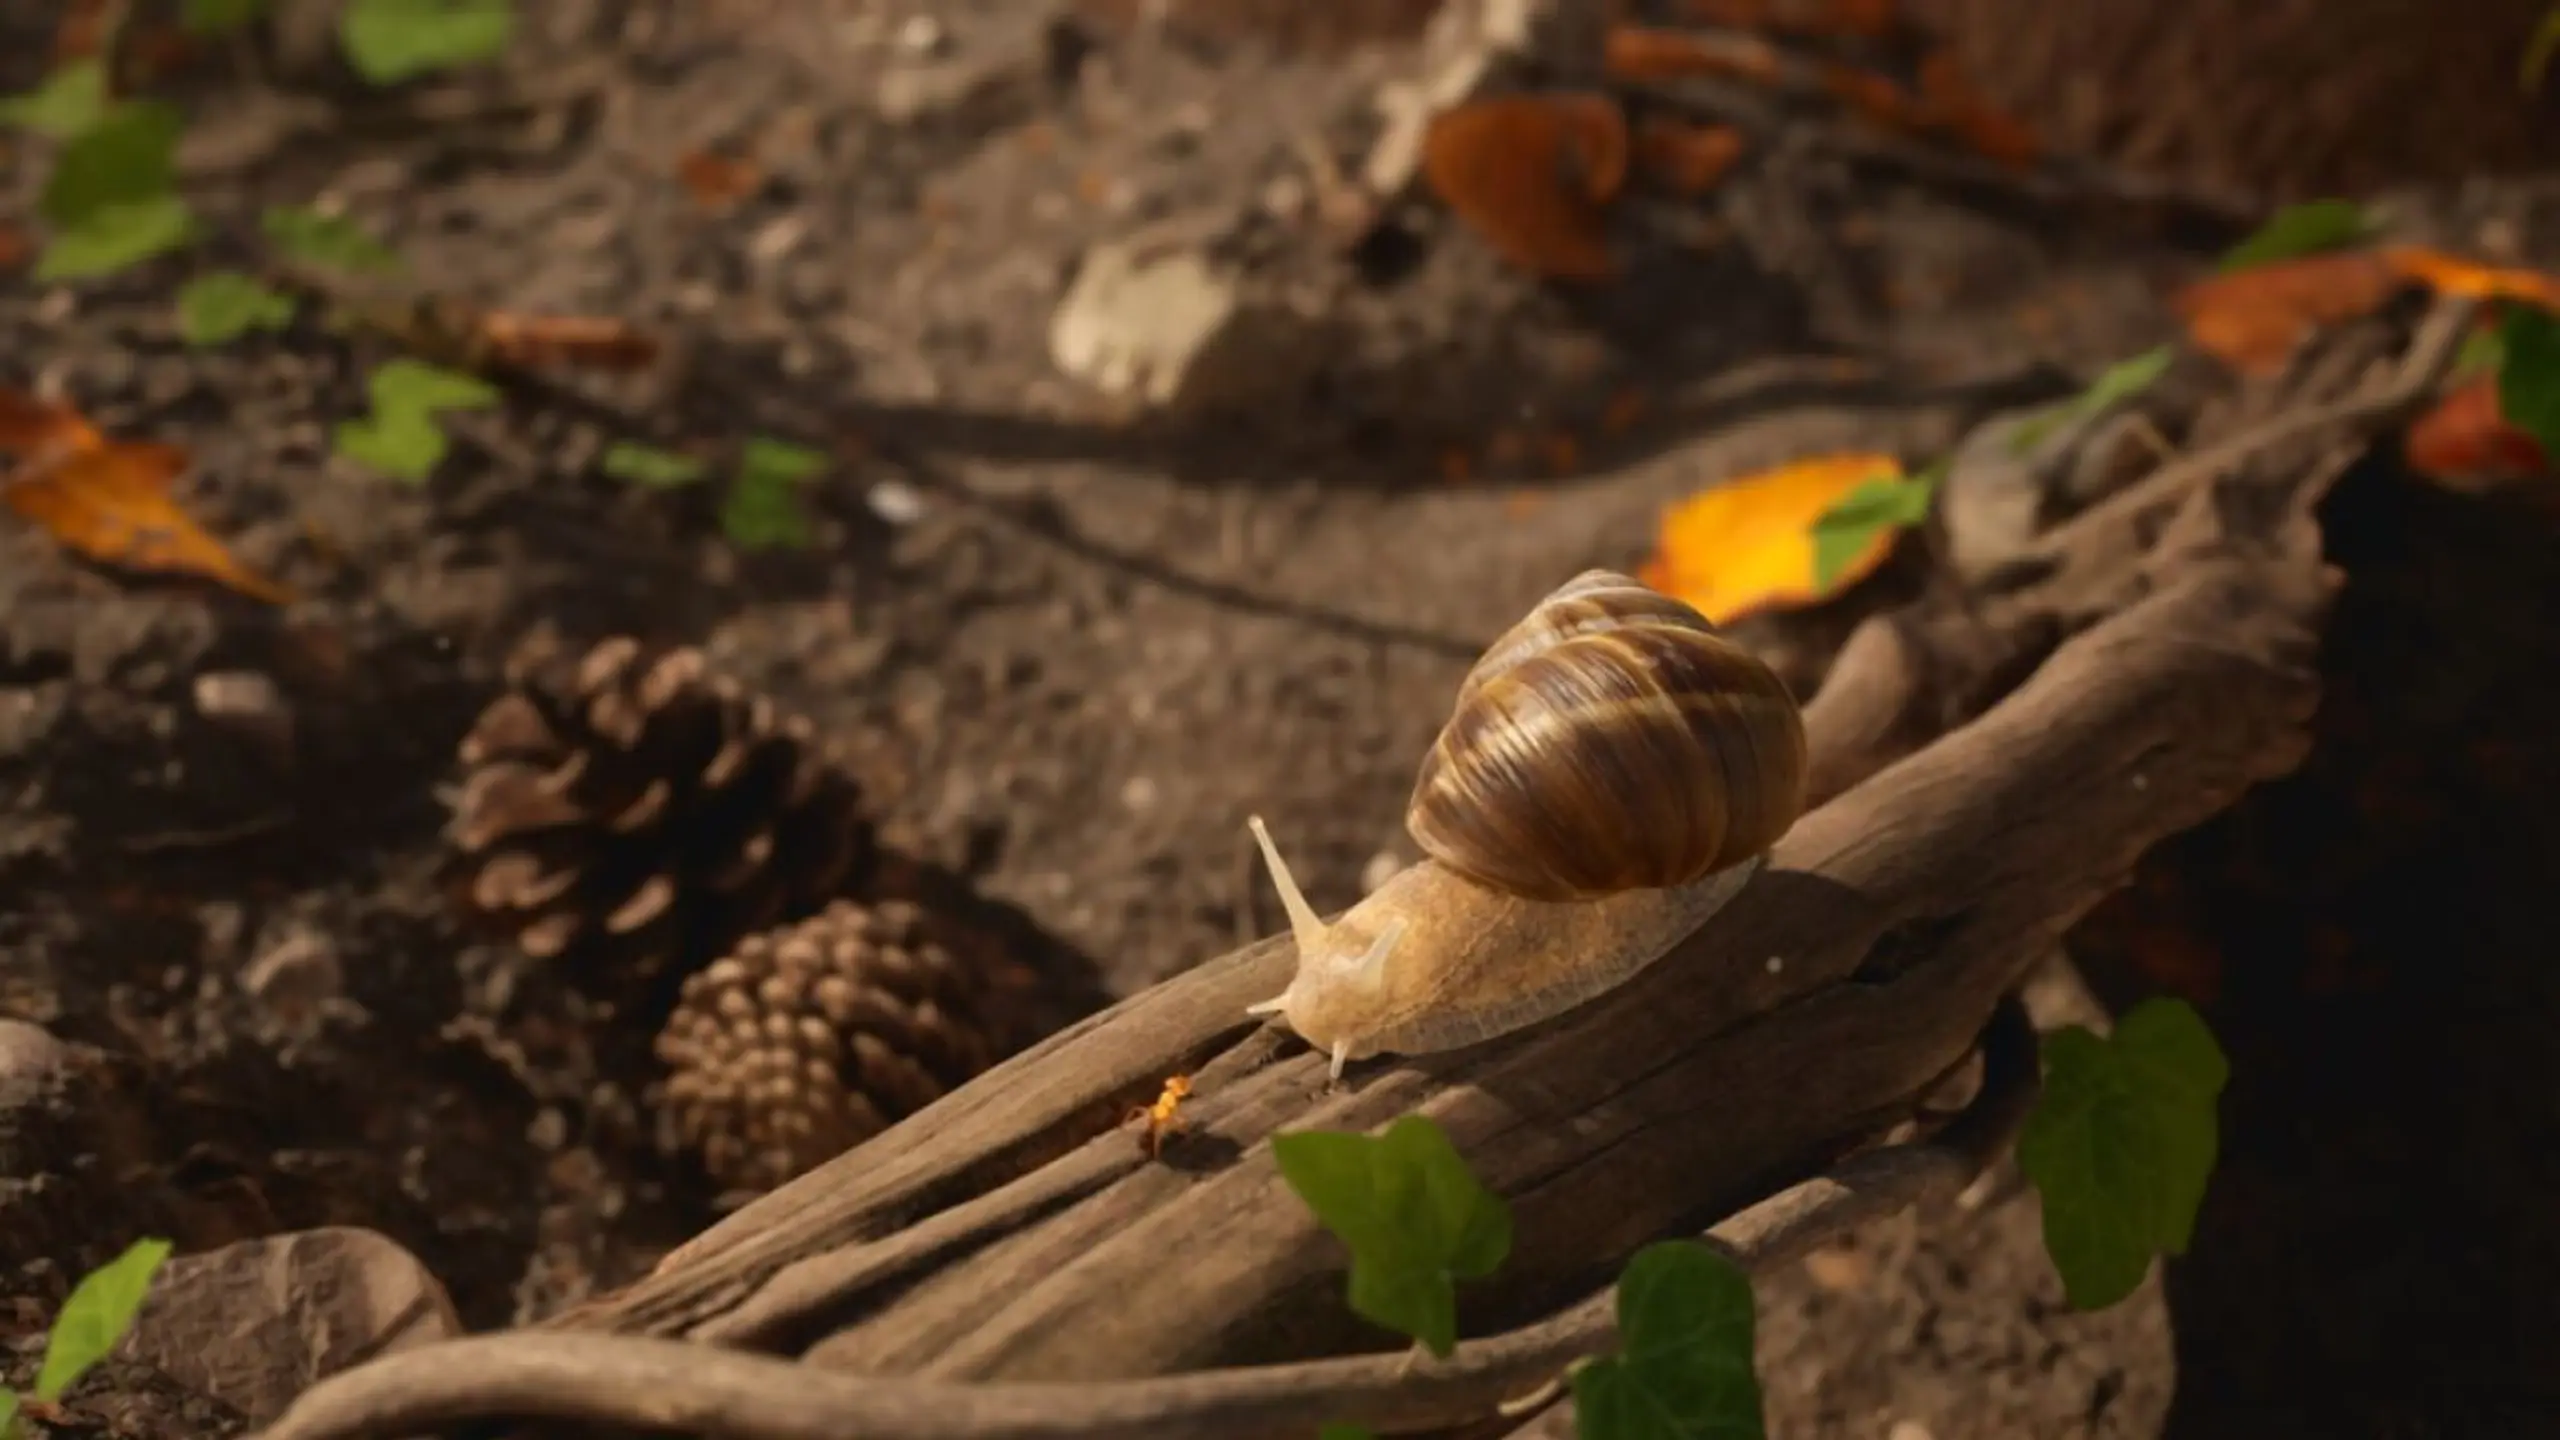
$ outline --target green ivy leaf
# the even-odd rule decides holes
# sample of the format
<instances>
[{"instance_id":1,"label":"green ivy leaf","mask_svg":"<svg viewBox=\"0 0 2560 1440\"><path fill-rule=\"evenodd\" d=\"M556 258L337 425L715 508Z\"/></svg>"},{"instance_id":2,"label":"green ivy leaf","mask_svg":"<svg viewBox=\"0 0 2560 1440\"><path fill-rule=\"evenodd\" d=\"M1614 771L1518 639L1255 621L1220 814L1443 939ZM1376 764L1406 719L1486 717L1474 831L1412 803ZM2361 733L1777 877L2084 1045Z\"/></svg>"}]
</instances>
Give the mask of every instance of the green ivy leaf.
<instances>
[{"instance_id":1,"label":"green ivy leaf","mask_svg":"<svg viewBox=\"0 0 2560 1440\"><path fill-rule=\"evenodd\" d=\"M605 452L599 465L609 477L650 488L675 488L695 483L707 474L707 466L691 456L630 441L618 441Z\"/></svg>"},{"instance_id":2,"label":"green ivy leaf","mask_svg":"<svg viewBox=\"0 0 2560 1440\"><path fill-rule=\"evenodd\" d=\"M1281 1174L1327 1228L1351 1250L1348 1300L1355 1314L1409 1336L1443 1357L1456 1342L1455 1283L1491 1275L1508 1255L1512 1236L1509 1207L1477 1181L1437 1123L1409 1115L1396 1121L1381 1135L1318 1131L1275 1134L1271 1141Z\"/></svg>"},{"instance_id":3,"label":"green ivy leaf","mask_svg":"<svg viewBox=\"0 0 2560 1440\"><path fill-rule=\"evenodd\" d=\"M2276 261L2354 246L2372 233L2373 223L2361 205L2344 199L2324 199L2285 207L2223 256L2217 269L2224 274Z\"/></svg>"},{"instance_id":4,"label":"green ivy leaf","mask_svg":"<svg viewBox=\"0 0 2560 1440\"><path fill-rule=\"evenodd\" d=\"M2136 396L2158 381L2175 361L2174 347L2163 345L2112 364L2079 394L2018 423L2012 430L2009 443L2011 455L2025 455L2056 428L2082 422Z\"/></svg>"},{"instance_id":5,"label":"green ivy leaf","mask_svg":"<svg viewBox=\"0 0 2560 1440\"><path fill-rule=\"evenodd\" d=\"M511 39L514 15L511 0L349 0L341 18L340 39L349 61L366 79L377 84L394 84L433 71L489 59L503 53Z\"/></svg>"},{"instance_id":6,"label":"green ivy leaf","mask_svg":"<svg viewBox=\"0 0 2560 1440\"><path fill-rule=\"evenodd\" d=\"M93 58L71 62L49 73L34 91L0 100L0 121L58 139L68 139L89 129L108 112L109 105L103 61Z\"/></svg>"},{"instance_id":7,"label":"green ivy leaf","mask_svg":"<svg viewBox=\"0 0 2560 1440\"><path fill-rule=\"evenodd\" d=\"M55 228L34 268L32 277L40 281L81 279L116 272L184 246L196 237L200 229L185 202L173 193L93 210L77 221Z\"/></svg>"},{"instance_id":8,"label":"green ivy leaf","mask_svg":"<svg viewBox=\"0 0 2560 1440\"><path fill-rule=\"evenodd\" d=\"M2044 1040L2044 1090L2015 1147L2018 1163L2041 1197L2045 1242L2072 1306L2099 1309L2125 1298L2140 1284L2155 1254L2183 1254L2218 1153L2218 1097L2228 1080L2228 1061L2199 1015L2184 1001L2155 997L2132 1008L2104 1040L2081 1026L2056 1031Z\"/></svg>"},{"instance_id":9,"label":"green ivy leaf","mask_svg":"<svg viewBox=\"0 0 2560 1440\"><path fill-rule=\"evenodd\" d=\"M395 274L405 268L399 256L373 237L351 218L326 214L306 207L280 206L264 209L260 224L267 238L287 255L306 264L353 273Z\"/></svg>"},{"instance_id":10,"label":"green ivy leaf","mask_svg":"<svg viewBox=\"0 0 2560 1440\"><path fill-rule=\"evenodd\" d=\"M244 28L263 16L269 8L268 0L188 0L180 18L183 28L190 33L201 35L220 35L232 33Z\"/></svg>"},{"instance_id":11,"label":"green ivy leaf","mask_svg":"<svg viewBox=\"0 0 2560 1440\"><path fill-rule=\"evenodd\" d=\"M487 409L500 400L498 388L479 377L404 357L384 363L368 380L368 392L377 413L407 412L423 417L439 411Z\"/></svg>"},{"instance_id":12,"label":"green ivy leaf","mask_svg":"<svg viewBox=\"0 0 2560 1440\"><path fill-rule=\"evenodd\" d=\"M147 1296L152 1279L172 1248L168 1239L148 1238L134 1242L124 1253L86 1276L69 1296L53 1325L34 1394L42 1401L55 1402L92 1366L105 1357L126 1335Z\"/></svg>"},{"instance_id":13,"label":"green ivy leaf","mask_svg":"<svg viewBox=\"0 0 2560 1440\"><path fill-rule=\"evenodd\" d=\"M797 496L798 487L823 470L828 462L823 452L759 436L748 441L722 511L722 526L734 543L747 550L804 545L810 541L814 530Z\"/></svg>"},{"instance_id":14,"label":"green ivy leaf","mask_svg":"<svg viewBox=\"0 0 2560 1440\"><path fill-rule=\"evenodd\" d=\"M64 144L37 204L42 217L58 225L73 225L99 210L162 197L172 192L174 184L174 152L184 123L178 109L163 102L132 102L113 106Z\"/></svg>"},{"instance_id":15,"label":"green ivy leaf","mask_svg":"<svg viewBox=\"0 0 2560 1440\"><path fill-rule=\"evenodd\" d=\"M1617 1285L1619 1353L1600 1358L1572 1373L1577 1436L1587 1440L1759 1440L1765 1435L1761 1392L1754 1368L1755 1305L1748 1277L1723 1254L1695 1241L1670 1241L1647 1246L1630 1259Z\"/></svg>"},{"instance_id":16,"label":"green ivy leaf","mask_svg":"<svg viewBox=\"0 0 2560 1440\"><path fill-rule=\"evenodd\" d=\"M408 412L395 412L342 421L333 430L333 447L338 454L397 479L417 483L430 477L449 449L449 439L430 417Z\"/></svg>"},{"instance_id":17,"label":"green ivy leaf","mask_svg":"<svg viewBox=\"0 0 2560 1440\"><path fill-rule=\"evenodd\" d=\"M0 1386L0 1440L18 1440L16 1423L20 1402L16 1392Z\"/></svg>"},{"instance_id":18,"label":"green ivy leaf","mask_svg":"<svg viewBox=\"0 0 2560 1440\"><path fill-rule=\"evenodd\" d=\"M1828 591L1850 563L1866 552L1881 529L1916 527L1925 521L1936 489L1948 466L1943 458L1913 477L1872 479L1847 494L1816 520L1810 532L1813 548L1813 581L1818 591Z\"/></svg>"},{"instance_id":19,"label":"green ivy leaf","mask_svg":"<svg viewBox=\"0 0 2560 1440\"><path fill-rule=\"evenodd\" d=\"M2496 332L2502 357L2497 379L2499 412L2506 422L2532 435L2548 454L2560 454L2560 320L2536 307L2516 305L2507 307Z\"/></svg>"},{"instance_id":20,"label":"green ivy leaf","mask_svg":"<svg viewBox=\"0 0 2560 1440\"><path fill-rule=\"evenodd\" d=\"M233 270L205 275L189 283L178 296L179 331L186 342L199 348L223 344L251 332L279 330L290 323L295 311L294 298L272 288L252 276Z\"/></svg>"},{"instance_id":21,"label":"green ivy leaf","mask_svg":"<svg viewBox=\"0 0 2560 1440\"><path fill-rule=\"evenodd\" d=\"M433 418L442 411L485 409L499 401L497 388L476 377L404 357L385 363L367 381L374 413L366 417L341 422L333 432L336 452L399 479L415 483L427 480L449 449L449 440Z\"/></svg>"},{"instance_id":22,"label":"green ivy leaf","mask_svg":"<svg viewBox=\"0 0 2560 1440\"><path fill-rule=\"evenodd\" d=\"M1325 1422L1319 1429L1318 1440L1377 1440L1374 1432L1364 1426L1349 1422Z\"/></svg>"}]
</instances>

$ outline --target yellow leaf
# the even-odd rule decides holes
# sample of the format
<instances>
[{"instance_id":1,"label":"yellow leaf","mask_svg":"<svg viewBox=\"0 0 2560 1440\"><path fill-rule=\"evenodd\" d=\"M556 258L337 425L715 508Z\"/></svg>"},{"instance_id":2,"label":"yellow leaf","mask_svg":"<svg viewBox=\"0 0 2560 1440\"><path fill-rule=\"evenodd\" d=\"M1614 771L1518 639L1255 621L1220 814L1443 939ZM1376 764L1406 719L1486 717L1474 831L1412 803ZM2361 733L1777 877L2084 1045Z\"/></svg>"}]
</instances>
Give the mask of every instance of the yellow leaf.
<instances>
[{"instance_id":1,"label":"yellow leaf","mask_svg":"<svg viewBox=\"0 0 2560 1440\"><path fill-rule=\"evenodd\" d=\"M1643 582L1696 608L1719 625L1753 612L1808 604L1843 589L1872 572L1892 550L1899 530L1879 526L1868 545L1842 565L1827 588L1816 583L1814 526L1839 503L1869 481L1904 479L1900 461L1888 454L1842 453L1815 457L1737 479L1673 505L1662 518L1656 554L1639 570Z\"/></svg>"},{"instance_id":2,"label":"yellow leaf","mask_svg":"<svg viewBox=\"0 0 2560 1440\"><path fill-rule=\"evenodd\" d=\"M25 461L0 479L0 502L69 547L99 561L138 570L199 575L271 604L291 600L292 592L248 570L179 508L169 490L191 460L179 447L151 442L108 442L73 409L0 392L0 449L28 452Z\"/></svg>"}]
</instances>

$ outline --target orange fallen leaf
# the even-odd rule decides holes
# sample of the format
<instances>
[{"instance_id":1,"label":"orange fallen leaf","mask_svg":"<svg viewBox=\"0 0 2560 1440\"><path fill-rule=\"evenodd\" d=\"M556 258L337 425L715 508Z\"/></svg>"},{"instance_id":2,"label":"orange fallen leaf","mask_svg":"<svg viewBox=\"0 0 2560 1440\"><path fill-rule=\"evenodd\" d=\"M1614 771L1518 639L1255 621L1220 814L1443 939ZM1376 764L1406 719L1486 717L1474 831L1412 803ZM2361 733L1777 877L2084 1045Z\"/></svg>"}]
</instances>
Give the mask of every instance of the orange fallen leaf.
<instances>
[{"instance_id":1,"label":"orange fallen leaf","mask_svg":"<svg viewBox=\"0 0 2560 1440\"><path fill-rule=\"evenodd\" d=\"M271 603L285 603L293 592L248 570L179 508L170 492L173 481L189 466L190 456L180 447L152 442L108 442L75 411L13 394L0 396L0 446L25 453L25 458L0 481L0 502L74 550L105 563L141 571L186 574L212 579L241 593Z\"/></svg>"},{"instance_id":2,"label":"orange fallen leaf","mask_svg":"<svg viewBox=\"0 0 2560 1440\"><path fill-rule=\"evenodd\" d=\"M2368 251L2339 251L2305 256L2207 277L2181 289L2172 303L2196 345L2242 373L2264 373L2280 368L2293 349L2317 327L2371 313L2408 281L2383 255Z\"/></svg>"},{"instance_id":3,"label":"orange fallen leaf","mask_svg":"<svg viewBox=\"0 0 2560 1440\"><path fill-rule=\"evenodd\" d=\"M1711 189L1732 169L1744 153L1745 141L1740 129L1729 125L1696 125L1662 116L1649 116L1637 126L1634 147L1637 164L1650 178L1680 194L1694 196Z\"/></svg>"},{"instance_id":4,"label":"orange fallen leaf","mask_svg":"<svg viewBox=\"0 0 2560 1440\"><path fill-rule=\"evenodd\" d=\"M2386 263L2401 277L2428 286L2441 295L2486 300L2510 300L2560 311L2560 276L2533 270L2482 265L2443 251L2421 246L2391 246L2380 252Z\"/></svg>"},{"instance_id":5,"label":"orange fallen leaf","mask_svg":"<svg viewBox=\"0 0 2560 1440\"><path fill-rule=\"evenodd\" d=\"M1560 279L1596 282L1615 273L1607 245L1603 207L1625 180L1630 142L1617 101L1601 94L1508 94L1460 106L1435 116L1424 139L1423 174L1442 202L1507 260L1535 274Z\"/></svg>"},{"instance_id":6,"label":"orange fallen leaf","mask_svg":"<svg viewBox=\"0 0 2560 1440\"><path fill-rule=\"evenodd\" d=\"M1814 457L1743 477L1705 491L1668 509L1661 520L1656 553L1639 568L1644 583L1690 604L1719 625L1750 613L1810 603L1847 587L1875 570L1891 552L1899 532L1882 526L1826 587L1816 585L1815 523L1869 481L1903 479L1903 467L1892 454L1840 453Z\"/></svg>"},{"instance_id":7,"label":"orange fallen leaf","mask_svg":"<svg viewBox=\"0 0 2560 1440\"><path fill-rule=\"evenodd\" d=\"M517 366L567 365L623 373L648 367L659 356L659 343L624 320L606 317L523 315L501 311L485 311L476 316L476 330L497 359Z\"/></svg>"},{"instance_id":8,"label":"orange fallen leaf","mask_svg":"<svg viewBox=\"0 0 2560 1440\"><path fill-rule=\"evenodd\" d=\"M1728 77L1770 85L1783 80L1787 70L1778 51L1763 41L1744 36L1713 36L1635 24L1621 24L1608 29L1603 40L1603 69L1610 78L1631 81L1656 81L1695 77Z\"/></svg>"},{"instance_id":9,"label":"orange fallen leaf","mask_svg":"<svg viewBox=\"0 0 2560 1440\"><path fill-rule=\"evenodd\" d=\"M765 180L761 168L751 161L706 150L695 150L681 157L677 166L678 178L697 201L707 207L722 208L738 203L756 192Z\"/></svg>"},{"instance_id":10,"label":"orange fallen leaf","mask_svg":"<svg viewBox=\"0 0 2560 1440\"><path fill-rule=\"evenodd\" d=\"M2410 425L2403 442L2404 459L2414 471L2459 490L2489 489L2511 481L2535 478L2551 472L2550 458L2533 435L2507 422L2502 413L2495 373L2461 384Z\"/></svg>"},{"instance_id":11,"label":"orange fallen leaf","mask_svg":"<svg viewBox=\"0 0 2560 1440\"><path fill-rule=\"evenodd\" d=\"M13 270L22 265L33 253L33 244L22 229L0 223L0 270Z\"/></svg>"}]
</instances>

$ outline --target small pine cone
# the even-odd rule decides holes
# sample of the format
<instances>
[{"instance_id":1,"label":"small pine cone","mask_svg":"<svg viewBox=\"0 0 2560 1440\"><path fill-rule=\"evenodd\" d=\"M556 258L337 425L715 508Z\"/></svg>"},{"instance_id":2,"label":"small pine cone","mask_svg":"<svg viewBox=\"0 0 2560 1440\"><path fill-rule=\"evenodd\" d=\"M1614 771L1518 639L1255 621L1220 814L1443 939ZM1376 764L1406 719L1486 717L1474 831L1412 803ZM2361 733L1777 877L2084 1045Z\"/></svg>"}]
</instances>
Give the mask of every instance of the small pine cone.
<instances>
[{"instance_id":1,"label":"small pine cone","mask_svg":"<svg viewBox=\"0 0 2560 1440\"><path fill-rule=\"evenodd\" d=\"M745 940L734 953L686 980L674 1014L655 1043L670 1072L659 1097L660 1127L667 1144L693 1148L714 1180L731 1190L767 1191L877 1133L989 1066L1005 1047L991 1016L991 976L954 957L920 907L894 899L870 907L841 900L809 921Z\"/></svg>"},{"instance_id":2,"label":"small pine cone","mask_svg":"<svg viewBox=\"0 0 2560 1440\"><path fill-rule=\"evenodd\" d=\"M546 643L528 644L508 664L509 689L487 707L458 750L465 773L445 835L460 867L457 902L468 917L511 934L526 955L560 963L598 998L655 1019L676 981L758 930L807 916L858 880L876 848L859 784L835 757L814 746L810 725L708 670L698 649L653 647L620 635L566 660Z\"/></svg>"}]
</instances>

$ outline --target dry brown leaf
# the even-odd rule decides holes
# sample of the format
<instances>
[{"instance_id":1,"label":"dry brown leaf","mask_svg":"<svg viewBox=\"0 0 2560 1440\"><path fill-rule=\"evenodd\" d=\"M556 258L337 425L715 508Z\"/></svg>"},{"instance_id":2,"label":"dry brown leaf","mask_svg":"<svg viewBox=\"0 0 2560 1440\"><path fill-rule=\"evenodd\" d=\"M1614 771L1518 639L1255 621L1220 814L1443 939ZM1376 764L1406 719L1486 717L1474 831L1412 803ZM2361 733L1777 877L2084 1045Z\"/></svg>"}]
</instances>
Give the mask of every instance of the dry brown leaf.
<instances>
[{"instance_id":1,"label":"dry brown leaf","mask_svg":"<svg viewBox=\"0 0 2560 1440\"><path fill-rule=\"evenodd\" d=\"M1423 172L1432 189L1450 209L1511 263L1545 277L1582 281L1604 280L1616 272L1607 248L1604 206L1624 182L1630 152L1626 123L1615 99L1599 94L1510 94L1460 106L1435 116L1424 141Z\"/></svg>"},{"instance_id":2,"label":"dry brown leaf","mask_svg":"<svg viewBox=\"0 0 2560 1440\"><path fill-rule=\"evenodd\" d=\"M2209 277L2184 287L2172 301L2195 344L2244 374L2262 374L2280 368L2295 346L2318 327L2371 313L2408 281L2382 254L2368 251L2345 251L2309 255Z\"/></svg>"},{"instance_id":3,"label":"dry brown leaf","mask_svg":"<svg viewBox=\"0 0 2560 1440\"><path fill-rule=\"evenodd\" d=\"M1704 35L1637 24L1620 24L1609 29L1604 37L1603 66L1610 78L1631 81L1656 81L1696 77L1728 77L1774 86L1786 77L1786 67L1780 53L1764 41L1745 36Z\"/></svg>"},{"instance_id":4,"label":"dry brown leaf","mask_svg":"<svg viewBox=\"0 0 2560 1440\"><path fill-rule=\"evenodd\" d=\"M1702 194L1721 181L1742 157L1746 143L1740 130L1734 126L1693 124L1662 116L1649 116L1638 125L1634 145L1637 165L1652 181L1687 197Z\"/></svg>"},{"instance_id":5,"label":"dry brown leaf","mask_svg":"<svg viewBox=\"0 0 2560 1440\"><path fill-rule=\"evenodd\" d=\"M686 154L678 162L677 173L681 182L696 201L709 208L720 209L737 204L755 193L764 184L763 169L750 160L706 150L696 150Z\"/></svg>"},{"instance_id":6,"label":"dry brown leaf","mask_svg":"<svg viewBox=\"0 0 2560 1440\"><path fill-rule=\"evenodd\" d=\"M642 370L655 362L661 350L657 340L623 320L606 317L524 315L489 310L476 316L476 328L491 353L500 361L526 368L557 365L616 372Z\"/></svg>"},{"instance_id":7,"label":"dry brown leaf","mask_svg":"<svg viewBox=\"0 0 2560 1440\"><path fill-rule=\"evenodd\" d=\"M2504 420L2495 373L2480 376L2454 389L2410 426L2403 439L2404 459L2413 470L2458 491L2489 490L2510 482L2551 474L2550 458L2532 435Z\"/></svg>"},{"instance_id":8,"label":"dry brown leaf","mask_svg":"<svg viewBox=\"0 0 2560 1440\"><path fill-rule=\"evenodd\" d=\"M200 576L267 603L285 603L293 592L250 571L180 509L169 491L191 461L183 448L152 442L109 442L74 409L0 391L0 450L15 452L20 460L0 481L0 498L13 512L48 531L67 547L101 562L134 570Z\"/></svg>"}]
</instances>

